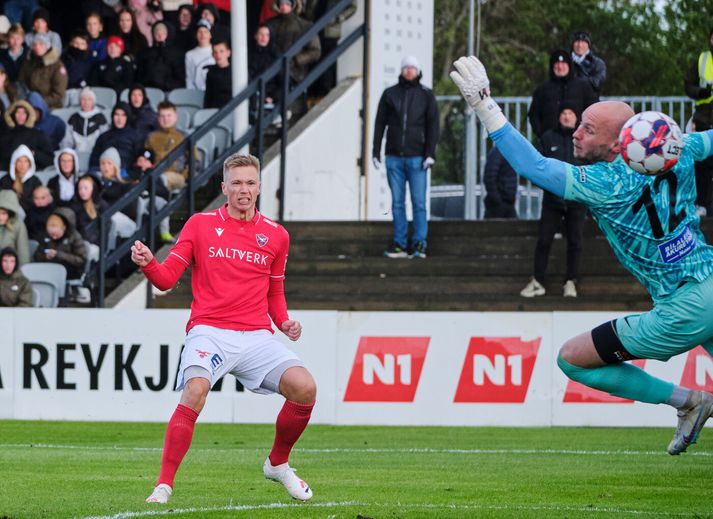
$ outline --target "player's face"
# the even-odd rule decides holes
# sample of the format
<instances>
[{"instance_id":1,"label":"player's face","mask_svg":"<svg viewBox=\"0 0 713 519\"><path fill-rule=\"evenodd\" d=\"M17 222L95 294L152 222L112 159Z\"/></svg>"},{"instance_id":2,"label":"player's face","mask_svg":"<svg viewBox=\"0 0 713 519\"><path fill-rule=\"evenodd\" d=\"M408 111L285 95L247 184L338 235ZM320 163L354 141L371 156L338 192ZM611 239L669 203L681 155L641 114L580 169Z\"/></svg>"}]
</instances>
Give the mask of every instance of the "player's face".
<instances>
[{"instance_id":1,"label":"player's face","mask_svg":"<svg viewBox=\"0 0 713 519\"><path fill-rule=\"evenodd\" d=\"M260 190L260 183L257 170L251 166L246 166L242 167L233 167L227 172L225 181L221 185L223 193L227 198L229 208L240 213L253 213Z\"/></svg>"},{"instance_id":2,"label":"player's face","mask_svg":"<svg viewBox=\"0 0 713 519\"><path fill-rule=\"evenodd\" d=\"M608 160L613 152L616 145L618 134L613 136L606 119L606 111L595 105L593 105L584 112L582 116L582 120L579 126L575 131L573 135L573 140L574 154L575 158L591 163Z\"/></svg>"}]
</instances>

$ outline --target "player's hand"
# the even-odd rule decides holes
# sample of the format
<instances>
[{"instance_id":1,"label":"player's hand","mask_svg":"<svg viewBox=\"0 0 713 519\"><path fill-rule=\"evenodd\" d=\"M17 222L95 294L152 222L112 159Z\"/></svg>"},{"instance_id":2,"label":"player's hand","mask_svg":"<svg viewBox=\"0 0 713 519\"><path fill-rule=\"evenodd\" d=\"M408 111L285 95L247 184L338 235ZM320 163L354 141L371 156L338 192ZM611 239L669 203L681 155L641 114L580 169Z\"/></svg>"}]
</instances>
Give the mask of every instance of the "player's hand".
<instances>
[{"instance_id":1,"label":"player's hand","mask_svg":"<svg viewBox=\"0 0 713 519\"><path fill-rule=\"evenodd\" d=\"M490 96L489 81L484 65L474 56L460 58L454 63L455 71L450 72L450 77L459 89L464 98L475 112L490 134L505 125L507 121L503 115L501 109Z\"/></svg>"},{"instance_id":2,"label":"player's hand","mask_svg":"<svg viewBox=\"0 0 713 519\"><path fill-rule=\"evenodd\" d=\"M281 328L282 332L292 341L296 341L300 338L302 330L302 326L298 321L294 320L288 320L282 323Z\"/></svg>"},{"instance_id":3,"label":"player's hand","mask_svg":"<svg viewBox=\"0 0 713 519\"><path fill-rule=\"evenodd\" d=\"M131 258L134 263L140 267L144 267L150 263L154 257L152 253L149 248L140 241L136 240L134 244L131 248Z\"/></svg>"}]
</instances>

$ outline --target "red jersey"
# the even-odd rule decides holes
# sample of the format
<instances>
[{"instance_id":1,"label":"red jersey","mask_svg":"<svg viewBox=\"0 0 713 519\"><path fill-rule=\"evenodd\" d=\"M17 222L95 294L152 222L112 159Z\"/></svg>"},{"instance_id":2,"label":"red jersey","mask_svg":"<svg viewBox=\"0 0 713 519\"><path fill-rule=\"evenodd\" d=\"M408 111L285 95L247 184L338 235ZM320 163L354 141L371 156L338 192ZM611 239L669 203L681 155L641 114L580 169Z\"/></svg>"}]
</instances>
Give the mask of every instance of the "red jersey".
<instances>
[{"instance_id":1,"label":"red jersey","mask_svg":"<svg viewBox=\"0 0 713 519\"><path fill-rule=\"evenodd\" d=\"M177 242L164 262L160 263L154 259L142 270L151 283L163 291L173 287L188 266L192 266L192 283L193 301L186 331L197 325L202 324L224 329L243 331L265 329L272 331L270 318L279 328L288 318L283 285L290 236L282 226L266 218L257 211L251 221L237 220L227 213L227 204L218 209L195 214L186 222Z\"/></svg>"}]
</instances>

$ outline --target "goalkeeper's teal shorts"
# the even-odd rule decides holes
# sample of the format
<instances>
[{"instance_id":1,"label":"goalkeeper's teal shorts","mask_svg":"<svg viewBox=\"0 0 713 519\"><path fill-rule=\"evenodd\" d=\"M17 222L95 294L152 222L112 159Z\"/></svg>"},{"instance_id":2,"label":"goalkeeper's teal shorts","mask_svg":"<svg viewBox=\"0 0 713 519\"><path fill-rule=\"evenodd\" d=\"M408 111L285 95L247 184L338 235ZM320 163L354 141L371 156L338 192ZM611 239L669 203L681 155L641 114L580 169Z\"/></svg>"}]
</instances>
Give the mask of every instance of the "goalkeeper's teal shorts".
<instances>
[{"instance_id":1,"label":"goalkeeper's teal shorts","mask_svg":"<svg viewBox=\"0 0 713 519\"><path fill-rule=\"evenodd\" d=\"M617 319L615 324L617 333L626 350L635 357L665 361L671 357L688 351L699 345L703 346L709 354L713 355L713 274L702 282L690 281L679 287L674 293L656 301L652 310L648 312Z\"/></svg>"}]
</instances>

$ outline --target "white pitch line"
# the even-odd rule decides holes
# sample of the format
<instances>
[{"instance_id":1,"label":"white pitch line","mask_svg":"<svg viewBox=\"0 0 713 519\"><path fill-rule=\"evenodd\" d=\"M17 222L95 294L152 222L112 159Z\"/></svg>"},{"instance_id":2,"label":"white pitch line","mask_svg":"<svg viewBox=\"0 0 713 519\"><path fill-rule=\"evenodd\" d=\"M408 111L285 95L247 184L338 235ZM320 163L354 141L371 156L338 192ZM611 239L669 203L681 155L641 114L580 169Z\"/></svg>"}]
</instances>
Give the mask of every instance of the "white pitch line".
<instances>
[{"instance_id":1,"label":"white pitch line","mask_svg":"<svg viewBox=\"0 0 713 519\"><path fill-rule=\"evenodd\" d=\"M382 448L326 448L322 449L310 448L296 448L292 450L307 453L364 453L385 454L389 453L408 454L481 454L554 455L635 456L667 456L666 451L604 450L578 450L556 449L447 449L425 448L402 448L398 449ZM161 452L163 448L157 447L88 446L74 445L48 444L39 443L35 444L0 444L0 448L30 448L63 450L153 452ZM190 451L225 452L261 452L265 449L255 448L235 448L227 449L207 447L192 447ZM686 456L713 457L713 452L695 451L687 452Z\"/></svg>"},{"instance_id":2,"label":"white pitch line","mask_svg":"<svg viewBox=\"0 0 713 519\"><path fill-rule=\"evenodd\" d=\"M244 511L299 508L303 510L318 508L344 508L365 507L421 510L500 511L560 512L602 514L632 515L641 516L689 517L693 514L650 511L612 507L537 505L445 504L413 504L397 502L393 503L373 503L350 501L342 502L288 503L274 503L251 505L230 505L218 507L181 508L173 508L166 510L152 510L137 512L124 512L112 515L83 517L82 519L126 519L163 516L178 514L201 514L213 512L232 511Z\"/></svg>"}]
</instances>

